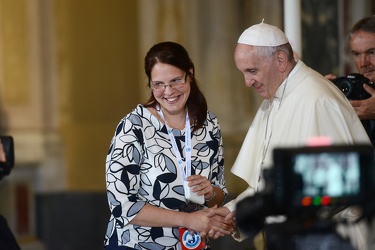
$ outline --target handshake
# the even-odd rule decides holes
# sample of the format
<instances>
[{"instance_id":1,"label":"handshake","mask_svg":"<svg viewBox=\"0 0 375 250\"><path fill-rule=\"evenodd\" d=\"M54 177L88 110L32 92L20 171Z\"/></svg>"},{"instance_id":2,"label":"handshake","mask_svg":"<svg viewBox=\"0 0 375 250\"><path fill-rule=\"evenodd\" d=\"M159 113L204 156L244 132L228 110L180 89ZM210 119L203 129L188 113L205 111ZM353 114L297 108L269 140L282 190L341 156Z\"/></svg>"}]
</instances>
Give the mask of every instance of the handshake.
<instances>
[{"instance_id":1,"label":"handshake","mask_svg":"<svg viewBox=\"0 0 375 250\"><path fill-rule=\"evenodd\" d=\"M206 177L201 175L191 175L186 178L184 186L185 195L186 199L192 201L192 206L179 209L180 212L186 212L177 223L180 227L189 228L191 233L195 232L202 237L206 237L216 239L233 233L235 225L234 224L234 212L230 212L229 208L225 206L221 207L218 205L223 203L225 198L221 189L212 185ZM203 209L197 209L199 205L204 203L207 208Z\"/></svg>"},{"instance_id":2,"label":"handshake","mask_svg":"<svg viewBox=\"0 0 375 250\"><path fill-rule=\"evenodd\" d=\"M198 211L188 214L195 217L191 221L194 225L188 228L192 229L191 230L199 232L201 237L206 237L214 239L228 235L233 234L235 226L234 223L235 212L230 212L227 207L218 207L215 205L214 207Z\"/></svg>"}]
</instances>

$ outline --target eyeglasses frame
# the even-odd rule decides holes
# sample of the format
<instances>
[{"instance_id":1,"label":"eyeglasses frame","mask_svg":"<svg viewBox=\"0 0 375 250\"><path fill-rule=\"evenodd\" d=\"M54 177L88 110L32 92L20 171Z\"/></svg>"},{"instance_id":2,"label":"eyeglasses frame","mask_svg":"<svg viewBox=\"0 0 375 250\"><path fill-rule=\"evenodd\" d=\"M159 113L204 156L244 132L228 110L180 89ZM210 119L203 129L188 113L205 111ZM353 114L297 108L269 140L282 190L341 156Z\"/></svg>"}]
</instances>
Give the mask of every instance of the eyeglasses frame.
<instances>
[{"instance_id":1,"label":"eyeglasses frame","mask_svg":"<svg viewBox=\"0 0 375 250\"><path fill-rule=\"evenodd\" d=\"M180 79L176 79L172 80L169 84L167 84L163 82L157 82L157 83L163 84L157 88L155 88L155 84L150 81L150 87L153 91L158 92L164 92L167 87L168 86L174 89L176 89L180 88L186 84L186 80L188 75L186 71L185 74L184 78ZM161 89L158 89L159 88Z\"/></svg>"}]
</instances>

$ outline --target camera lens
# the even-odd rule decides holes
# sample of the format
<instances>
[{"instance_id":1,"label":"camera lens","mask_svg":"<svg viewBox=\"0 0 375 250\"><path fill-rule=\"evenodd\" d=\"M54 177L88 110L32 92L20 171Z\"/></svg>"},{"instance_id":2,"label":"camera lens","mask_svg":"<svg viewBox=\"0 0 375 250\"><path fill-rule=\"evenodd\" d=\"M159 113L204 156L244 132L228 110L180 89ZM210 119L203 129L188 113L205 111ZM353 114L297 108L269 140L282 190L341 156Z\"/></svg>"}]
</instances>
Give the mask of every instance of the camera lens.
<instances>
[{"instance_id":1,"label":"camera lens","mask_svg":"<svg viewBox=\"0 0 375 250\"><path fill-rule=\"evenodd\" d=\"M337 83L337 87L343 92L346 97L349 97L353 89L353 84L352 86L351 82L344 80L346 81L341 81Z\"/></svg>"}]
</instances>

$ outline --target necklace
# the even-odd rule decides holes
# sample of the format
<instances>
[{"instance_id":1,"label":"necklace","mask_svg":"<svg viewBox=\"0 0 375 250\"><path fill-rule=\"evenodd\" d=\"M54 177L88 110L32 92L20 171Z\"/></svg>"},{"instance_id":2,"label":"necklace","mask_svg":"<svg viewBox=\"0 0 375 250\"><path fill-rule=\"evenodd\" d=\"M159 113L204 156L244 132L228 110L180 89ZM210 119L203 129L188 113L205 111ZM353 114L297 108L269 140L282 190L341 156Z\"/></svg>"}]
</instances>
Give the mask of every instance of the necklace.
<instances>
[{"instance_id":1,"label":"necklace","mask_svg":"<svg viewBox=\"0 0 375 250\"><path fill-rule=\"evenodd\" d=\"M165 120L165 122L169 127L179 130L183 130L181 129L185 128L186 120L185 118L182 124L183 125L177 126L173 126L170 124Z\"/></svg>"},{"instance_id":2,"label":"necklace","mask_svg":"<svg viewBox=\"0 0 375 250\"><path fill-rule=\"evenodd\" d=\"M184 119L181 125L177 126L175 126L169 123L164 116L160 118L162 118L162 119L168 127L173 128L178 130L182 130L184 129L186 124L186 120L185 116L187 115L187 110L185 109ZM158 108L160 109L156 109L159 110L161 111L161 108ZM160 117L160 114L159 115Z\"/></svg>"}]
</instances>

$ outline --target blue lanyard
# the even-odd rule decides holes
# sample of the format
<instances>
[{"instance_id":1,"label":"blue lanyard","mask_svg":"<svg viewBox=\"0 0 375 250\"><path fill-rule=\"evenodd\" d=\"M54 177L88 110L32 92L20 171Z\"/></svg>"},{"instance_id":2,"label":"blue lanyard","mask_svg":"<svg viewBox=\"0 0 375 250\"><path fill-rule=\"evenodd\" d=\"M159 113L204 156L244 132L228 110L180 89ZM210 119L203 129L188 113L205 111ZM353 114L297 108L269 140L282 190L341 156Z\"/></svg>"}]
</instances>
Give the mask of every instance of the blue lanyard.
<instances>
[{"instance_id":1,"label":"blue lanyard","mask_svg":"<svg viewBox=\"0 0 375 250\"><path fill-rule=\"evenodd\" d=\"M182 158L177 146L175 138L172 131L173 129L169 127L163 115L162 111L160 107L157 108L157 109L160 116L164 121L166 126L169 137L172 144L172 148L176 156L179 167L181 171L182 177L182 181L184 182L186 178L187 177L191 175L191 133L190 122L188 112L186 109L185 135L185 143L186 167L184 172L184 168Z\"/></svg>"}]
</instances>

